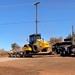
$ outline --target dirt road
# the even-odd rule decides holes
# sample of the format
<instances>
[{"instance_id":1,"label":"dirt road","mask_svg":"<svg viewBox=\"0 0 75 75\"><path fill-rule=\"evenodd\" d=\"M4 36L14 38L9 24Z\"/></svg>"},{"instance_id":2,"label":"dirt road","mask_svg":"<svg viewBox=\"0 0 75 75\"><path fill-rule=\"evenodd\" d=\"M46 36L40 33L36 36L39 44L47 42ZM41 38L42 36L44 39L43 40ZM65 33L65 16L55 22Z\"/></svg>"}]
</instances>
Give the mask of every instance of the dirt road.
<instances>
[{"instance_id":1,"label":"dirt road","mask_svg":"<svg viewBox=\"0 0 75 75\"><path fill-rule=\"evenodd\" d=\"M47 56L36 56L38 57L30 58L0 58L0 75L75 75L75 57L61 57Z\"/></svg>"},{"instance_id":2,"label":"dirt road","mask_svg":"<svg viewBox=\"0 0 75 75\"><path fill-rule=\"evenodd\" d=\"M20 58L0 58L0 62L5 62L13 60L18 60Z\"/></svg>"}]
</instances>

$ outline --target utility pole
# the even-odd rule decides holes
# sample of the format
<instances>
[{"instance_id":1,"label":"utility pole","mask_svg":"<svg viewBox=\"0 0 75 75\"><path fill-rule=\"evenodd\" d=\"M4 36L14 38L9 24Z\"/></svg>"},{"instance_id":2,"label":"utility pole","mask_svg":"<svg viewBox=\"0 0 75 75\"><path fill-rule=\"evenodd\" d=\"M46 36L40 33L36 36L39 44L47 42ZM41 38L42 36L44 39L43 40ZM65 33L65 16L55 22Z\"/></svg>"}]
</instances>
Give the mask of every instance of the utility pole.
<instances>
[{"instance_id":1,"label":"utility pole","mask_svg":"<svg viewBox=\"0 0 75 75\"><path fill-rule=\"evenodd\" d=\"M72 37L74 34L74 28L72 24Z\"/></svg>"},{"instance_id":2,"label":"utility pole","mask_svg":"<svg viewBox=\"0 0 75 75\"><path fill-rule=\"evenodd\" d=\"M41 2L37 2L34 4L36 7L36 34L38 34L38 4Z\"/></svg>"}]
</instances>

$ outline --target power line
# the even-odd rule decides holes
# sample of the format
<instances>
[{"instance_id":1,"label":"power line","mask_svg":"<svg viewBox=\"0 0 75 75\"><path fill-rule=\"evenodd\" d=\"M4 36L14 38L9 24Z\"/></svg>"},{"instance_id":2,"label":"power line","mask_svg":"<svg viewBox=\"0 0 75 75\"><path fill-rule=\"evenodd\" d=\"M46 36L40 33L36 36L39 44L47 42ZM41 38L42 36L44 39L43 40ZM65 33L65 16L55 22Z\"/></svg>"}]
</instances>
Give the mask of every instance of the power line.
<instances>
[{"instance_id":1,"label":"power line","mask_svg":"<svg viewBox=\"0 0 75 75\"><path fill-rule=\"evenodd\" d=\"M72 21L74 19L63 19L61 20L53 20L41 21L38 22L54 22L65 21Z\"/></svg>"},{"instance_id":2,"label":"power line","mask_svg":"<svg viewBox=\"0 0 75 75\"><path fill-rule=\"evenodd\" d=\"M14 7L25 6L32 6L34 4L30 4L24 3L25 4L21 4L11 5L0 6L0 8L9 8Z\"/></svg>"},{"instance_id":3,"label":"power line","mask_svg":"<svg viewBox=\"0 0 75 75\"><path fill-rule=\"evenodd\" d=\"M68 3L67 1L66 3L64 2L60 3L62 2L46 2L44 3L43 1L42 5L46 6L55 7L75 7L75 1L74 3L72 2Z\"/></svg>"},{"instance_id":4,"label":"power line","mask_svg":"<svg viewBox=\"0 0 75 75\"><path fill-rule=\"evenodd\" d=\"M26 22L17 22L5 23L0 23L0 25L10 25L21 24L34 23L37 21L28 21ZM55 22L66 21L72 21L72 19L64 19L62 20L52 20L42 21L38 21L38 23L40 23L47 22L47 23L51 22Z\"/></svg>"},{"instance_id":5,"label":"power line","mask_svg":"<svg viewBox=\"0 0 75 75\"><path fill-rule=\"evenodd\" d=\"M57 6L62 7L75 7L75 3L63 3L51 2L46 3L48 2L43 3L45 2L41 2L41 6L46 6L55 7L59 7ZM0 8L10 8L23 6L33 6L35 4L33 3L23 3L25 4L20 4L10 5L6 5L0 6Z\"/></svg>"},{"instance_id":6,"label":"power line","mask_svg":"<svg viewBox=\"0 0 75 75\"><path fill-rule=\"evenodd\" d=\"M28 22L18 22L6 23L0 23L0 25L10 25L21 24L31 23L35 23L35 21L32 21Z\"/></svg>"}]
</instances>

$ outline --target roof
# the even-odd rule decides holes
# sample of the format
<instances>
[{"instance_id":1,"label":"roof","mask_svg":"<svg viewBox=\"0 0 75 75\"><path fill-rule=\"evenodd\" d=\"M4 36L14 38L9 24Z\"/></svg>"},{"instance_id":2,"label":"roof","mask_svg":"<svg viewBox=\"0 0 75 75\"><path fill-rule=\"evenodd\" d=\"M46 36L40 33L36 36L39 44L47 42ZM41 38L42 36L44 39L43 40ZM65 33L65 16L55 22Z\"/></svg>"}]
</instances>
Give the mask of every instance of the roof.
<instances>
[{"instance_id":1,"label":"roof","mask_svg":"<svg viewBox=\"0 0 75 75\"><path fill-rule=\"evenodd\" d=\"M42 35L40 34L31 34L30 37L38 35Z\"/></svg>"}]
</instances>

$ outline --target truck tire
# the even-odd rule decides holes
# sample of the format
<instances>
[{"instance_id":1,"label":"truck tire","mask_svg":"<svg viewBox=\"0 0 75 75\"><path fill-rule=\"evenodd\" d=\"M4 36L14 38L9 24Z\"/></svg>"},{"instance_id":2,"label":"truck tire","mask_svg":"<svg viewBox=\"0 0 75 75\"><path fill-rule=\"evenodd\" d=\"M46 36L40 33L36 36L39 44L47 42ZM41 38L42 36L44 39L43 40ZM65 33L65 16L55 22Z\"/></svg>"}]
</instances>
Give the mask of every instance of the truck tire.
<instances>
[{"instance_id":1,"label":"truck tire","mask_svg":"<svg viewBox=\"0 0 75 75\"><path fill-rule=\"evenodd\" d=\"M60 51L60 56L63 56L63 51Z\"/></svg>"},{"instance_id":2,"label":"truck tire","mask_svg":"<svg viewBox=\"0 0 75 75\"><path fill-rule=\"evenodd\" d=\"M60 50L60 55L63 56L67 56L68 54L68 52L64 50L62 50L61 52Z\"/></svg>"},{"instance_id":3,"label":"truck tire","mask_svg":"<svg viewBox=\"0 0 75 75\"><path fill-rule=\"evenodd\" d=\"M66 52L67 51L63 50L63 56L66 56Z\"/></svg>"},{"instance_id":4,"label":"truck tire","mask_svg":"<svg viewBox=\"0 0 75 75\"><path fill-rule=\"evenodd\" d=\"M66 54L65 50L61 50L63 51L60 51L60 56L66 56Z\"/></svg>"},{"instance_id":5,"label":"truck tire","mask_svg":"<svg viewBox=\"0 0 75 75\"><path fill-rule=\"evenodd\" d=\"M57 54L60 54L60 52L57 48L57 52L56 50Z\"/></svg>"},{"instance_id":6,"label":"truck tire","mask_svg":"<svg viewBox=\"0 0 75 75\"><path fill-rule=\"evenodd\" d=\"M68 47L67 54L69 57L71 54L70 49Z\"/></svg>"},{"instance_id":7,"label":"truck tire","mask_svg":"<svg viewBox=\"0 0 75 75\"><path fill-rule=\"evenodd\" d=\"M59 54L58 49L56 49L55 52L57 54Z\"/></svg>"},{"instance_id":8,"label":"truck tire","mask_svg":"<svg viewBox=\"0 0 75 75\"><path fill-rule=\"evenodd\" d=\"M19 57L23 57L24 55L23 51L22 53L21 51L19 54Z\"/></svg>"},{"instance_id":9,"label":"truck tire","mask_svg":"<svg viewBox=\"0 0 75 75\"><path fill-rule=\"evenodd\" d=\"M40 47L36 42L33 46L33 51L36 53L40 51Z\"/></svg>"}]
</instances>

